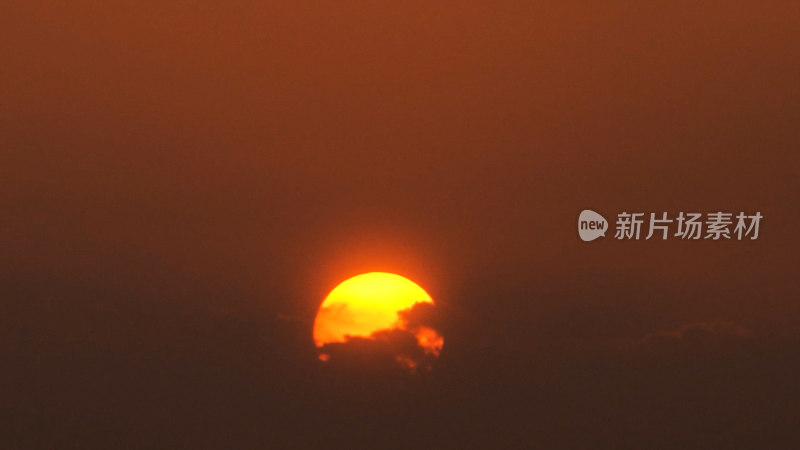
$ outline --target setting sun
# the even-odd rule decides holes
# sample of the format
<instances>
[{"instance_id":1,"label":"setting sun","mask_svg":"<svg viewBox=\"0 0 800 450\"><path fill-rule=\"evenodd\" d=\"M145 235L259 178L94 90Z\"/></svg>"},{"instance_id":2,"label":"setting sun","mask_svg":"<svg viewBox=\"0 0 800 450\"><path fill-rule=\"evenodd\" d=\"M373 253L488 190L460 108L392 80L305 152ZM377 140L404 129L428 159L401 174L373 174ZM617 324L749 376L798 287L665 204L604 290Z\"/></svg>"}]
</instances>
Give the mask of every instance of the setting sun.
<instances>
[{"instance_id":1,"label":"setting sun","mask_svg":"<svg viewBox=\"0 0 800 450\"><path fill-rule=\"evenodd\" d=\"M379 272L372 272L353 277L342 282L328 294L319 309L314 324L314 341L318 348L328 344L345 343L351 338L373 338L377 332L396 330L405 331L413 335L425 354L438 356L443 344L443 338L434 330L428 327L418 325L410 326L404 318L402 313L409 311L417 304L433 304L433 300L423 288L406 278L395 274ZM319 358L327 361L327 355L323 352Z\"/></svg>"}]
</instances>

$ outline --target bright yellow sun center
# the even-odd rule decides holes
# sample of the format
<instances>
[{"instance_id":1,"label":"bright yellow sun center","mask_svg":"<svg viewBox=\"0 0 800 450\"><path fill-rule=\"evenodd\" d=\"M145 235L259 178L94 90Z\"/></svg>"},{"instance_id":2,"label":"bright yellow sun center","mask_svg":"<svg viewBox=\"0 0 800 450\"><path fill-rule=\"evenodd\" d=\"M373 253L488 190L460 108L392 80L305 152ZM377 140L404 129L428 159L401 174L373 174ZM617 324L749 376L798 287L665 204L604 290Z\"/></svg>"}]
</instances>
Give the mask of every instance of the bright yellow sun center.
<instances>
[{"instance_id":1,"label":"bright yellow sun center","mask_svg":"<svg viewBox=\"0 0 800 450\"><path fill-rule=\"evenodd\" d=\"M330 292L320 307L314 323L314 338L316 345L320 347L327 343L344 342L350 337L370 337L374 332L402 326L399 312L410 309L417 303L434 303L428 293L415 283L399 275L380 272L372 272L353 277L343 282Z\"/></svg>"}]
</instances>

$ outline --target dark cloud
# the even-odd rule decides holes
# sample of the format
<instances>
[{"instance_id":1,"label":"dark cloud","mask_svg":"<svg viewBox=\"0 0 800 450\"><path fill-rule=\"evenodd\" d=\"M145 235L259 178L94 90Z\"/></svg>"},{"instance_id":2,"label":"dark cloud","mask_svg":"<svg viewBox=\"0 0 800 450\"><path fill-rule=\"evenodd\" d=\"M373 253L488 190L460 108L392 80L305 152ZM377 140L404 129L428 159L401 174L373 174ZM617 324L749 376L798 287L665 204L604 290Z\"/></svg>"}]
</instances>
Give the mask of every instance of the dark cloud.
<instances>
[{"instance_id":1,"label":"dark cloud","mask_svg":"<svg viewBox=\"0 0 800 450\"><path fill-rule=\"evenodd\" d=\"M319 349L321 354L326 355L325 364L329 365L338 371L370 373L371 374L394 371L405 366L409 361L418 364L424 360L425 354L418 344L415 336L408 331L396 329L374 332L370 338L356 337L349 337L346 342L326 344Z\"/></svg>"},{"instance_id":2,"label":"dark cloud","mask_svg":"<svg viewBox=\"0 0 800 450\"><path fill-rule=\"evenodd\" d=\"M638 342L639 347L655 354L661 352L676 355L706 354L712 352L727 352L749 342L754 337L754 331L733 322L718 319L713 321L688 323L674 329L658 331L647 335Z\"/></svg>"},{"instance_id":3,"label":"dark cloud","mask_svg":"<svg viewBox=\"0 0 800 450\"><path fill-rule=\"evenodd\" d=\"M659 343L680 341L692 346L712 346L721 342L749 338L753 336L753 331L735 323L722 320L716 320L709 322L700 322L685 324L676 329L670 330L664 330L649 334L642 339L645 344L658 345Z\"/></svg>"},{"instance_id":4,"label":"dark cloud","mask_svg":"<svg viewBox=\"0 0 800 450\"><path fill-rule=\"evenodd\" d=\"M429 371L439 354L440 348L430 349L431 342L424 340L433 337L438 339L441 335L437 326L444 322L437 306L429 303L418 303L411 308L398 312L400 323L398 328L376 331L368 337L348 336L345 342L328 343L319 348L320 358L327 364L343 371L382 372L391 371L401 368L412 372Z\"/></svg>"},{"instance_id":5,"label":"dark cloud","mask_svg":"<svg viewBox=\"0 0 800 450\"><path fill-rule=\"evenodd\" d=\"M406 310L399 311L398 314L401 320L405 322L407 328L411 328L419 326L426 326L441 329L443 325L447 320L447 313L446 308L434 303L418 303Z\"/></svg>"}]
</instances>

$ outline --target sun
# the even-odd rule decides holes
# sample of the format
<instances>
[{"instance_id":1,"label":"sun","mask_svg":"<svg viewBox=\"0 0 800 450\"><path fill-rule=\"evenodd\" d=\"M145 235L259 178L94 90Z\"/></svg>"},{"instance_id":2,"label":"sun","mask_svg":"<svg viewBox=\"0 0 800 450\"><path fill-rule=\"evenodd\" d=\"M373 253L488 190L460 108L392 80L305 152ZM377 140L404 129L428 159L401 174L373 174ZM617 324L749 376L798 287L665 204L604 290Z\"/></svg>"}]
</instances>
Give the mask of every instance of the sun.
<instances>
[{"instance_id":1,"label":"sun","mask_svg":"<svg viewBox=\"0 0 800 450\"><path fill-rule=\"evenodd\" d=\"M433 306L433 299L424 289L412 281L400 275L383 272L371 272L352 277L342 282L328 294L319 308L314 324L313 332L314 342L320 350L320 360L327 361L331 355L326 350L330 345L343 344L356 338L370 340L381 339L389 333L407 333L414 338L422 354L427 355L438 356L443 344L443 338L433 329L418 323L410 323L406 315L419 304ZM414 367L418 363L411 356L398 354L395 359L407 366Z\"/></svg>"}]
</instances>

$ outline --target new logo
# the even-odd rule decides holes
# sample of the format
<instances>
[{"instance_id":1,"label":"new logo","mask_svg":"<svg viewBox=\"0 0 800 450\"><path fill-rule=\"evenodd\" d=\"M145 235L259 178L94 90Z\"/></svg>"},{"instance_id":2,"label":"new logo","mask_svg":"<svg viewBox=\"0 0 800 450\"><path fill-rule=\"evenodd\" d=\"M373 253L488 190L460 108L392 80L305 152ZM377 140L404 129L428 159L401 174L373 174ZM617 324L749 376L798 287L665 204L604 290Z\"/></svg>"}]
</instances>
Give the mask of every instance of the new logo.
<instances>
[{"instance_id":1,"label":"new logo","mask_svg":"<svg viewBox=\"0 0 800 450\"><path fill-rule=\"evenodd\" d=\"M578 230L580 238L584 241L592 241L600 237L604 237L605 233L608 228L608 223L604 217L595 211L589 210L583 210L580 214L578 220Z\"/></svg>"}]
</instances>

